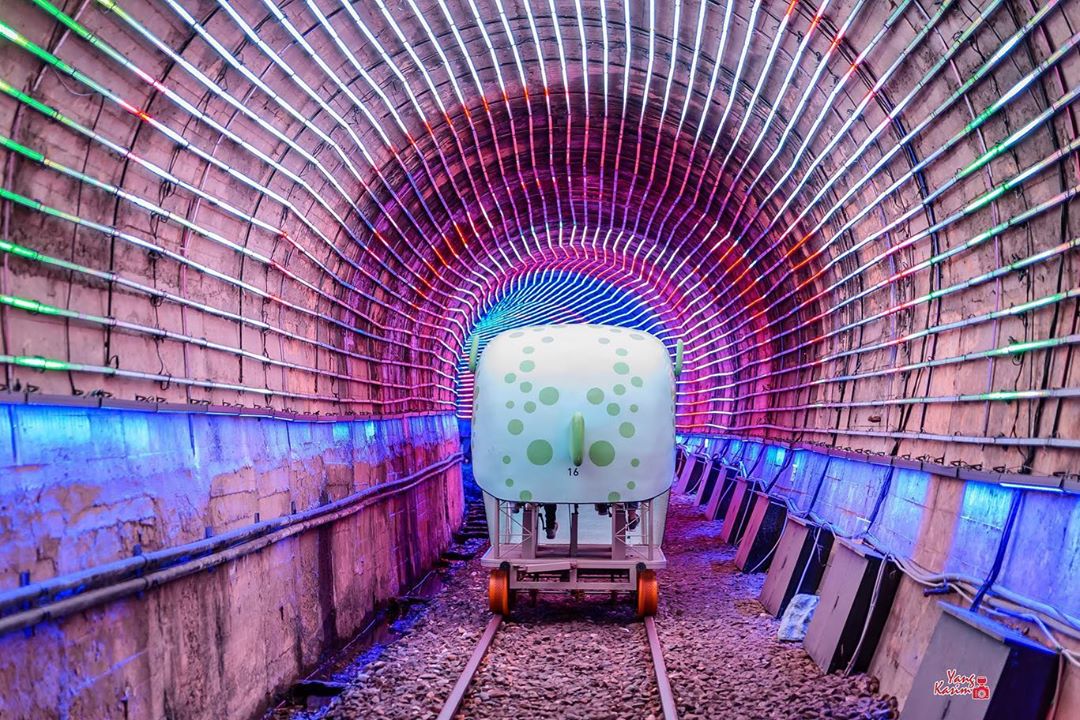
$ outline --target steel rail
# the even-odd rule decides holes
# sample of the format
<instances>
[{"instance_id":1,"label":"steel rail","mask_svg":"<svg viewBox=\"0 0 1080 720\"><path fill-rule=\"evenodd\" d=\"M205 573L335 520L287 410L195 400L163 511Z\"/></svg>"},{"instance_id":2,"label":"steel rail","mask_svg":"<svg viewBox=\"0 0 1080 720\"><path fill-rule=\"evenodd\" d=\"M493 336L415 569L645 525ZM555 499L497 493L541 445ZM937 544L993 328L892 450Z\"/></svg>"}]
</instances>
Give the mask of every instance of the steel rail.
<instances>
[{"instance_id":1,"label":"steel rail","mask_svg":"<svg viewBox=\"0 0 1080 720\"><path fill-rule=\"evenodd\" d=\"M646 615L644 622L657 682L664 720L677 720L678 715L673 694L667 673L666 666L655 625L654 617Z\"/></svg>"},{"instance_id":2,"label":"steel rail","mask_svg":"<svg viewBox=\"0 0 1080 720\"><path fill-rule=\"evenodd\" d=\"M503 615L493 614L466 665L453 688L436 720L451 720L458 709L472 680L496 633L501 625Z\"/></svg>"},{"instance_id":3,"label":"steel rail","mask_svg":"<svg viewBox=\"0 0 1080 720\"><path fill-rule=\"evenodd\" d=\"M436 720L452 720L459 709L467 691L501 624L504 616L493 614L474 649L466 665L447 698ZM677 720L678 716L674 698L653 617L645 616L644 622L652 661L656 676L664 720Z\"/></svg>"}]
</instances>

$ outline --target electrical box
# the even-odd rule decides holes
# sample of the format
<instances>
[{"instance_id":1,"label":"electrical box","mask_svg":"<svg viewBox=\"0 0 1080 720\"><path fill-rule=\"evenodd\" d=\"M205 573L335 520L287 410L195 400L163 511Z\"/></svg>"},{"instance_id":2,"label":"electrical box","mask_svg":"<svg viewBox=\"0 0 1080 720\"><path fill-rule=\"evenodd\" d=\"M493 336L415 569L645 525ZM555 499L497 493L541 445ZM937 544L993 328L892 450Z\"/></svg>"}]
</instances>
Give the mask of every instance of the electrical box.
<instances>
[{"instance_id":1,"label":"electrical box","mask_svg":"<svg viewBox=\"0 0 1080 720\"><path fill-rule=\"evenodd\" d=\"M767 611L778 618L784 611L793 596L800 593L812 594L816 592L827 562L833 541L833 533L796 516L788 515L778 546L769 568L759 599Z\"/></svg>"},{"instance_id":2,"label":"electrical box","mask_svg":"<svg viewBox=\"0 0 1080 720\"><path fill-rule=\"evenodd\" d=\"M901 720L922 720L926 718L939 718L943 720L1034 720L1045 717L1053 698L1058 666L1058 654L1006 626L952 604L940 602L942 613L923 658L901 715Z\"/></svg>"},{"instance_id":3,"label":"electrical box","mask_svg":"<svg viewBox=\"0 0 1080 720\"><path fill-rule=\"evenodd\" d=\"M719 459L712 457L707 472L703 473L701 481L699 483L695 499L695 504L700 505L706 504L724 468Z\"/></svg>"},{"instance_id":4,"label":"electrical box","mask_svg":"<svg viewBox=\"0 0 1080 720\"><path fill-rule=\"evenodd\" d=\"M734 489L734 483L737 472L736 468L731 466L724 466L718 481L709 497L706 505L705 514L707 520L715 520L725 517Z\"/></svg>"},{"instance_id":5,"label":"electrical box","mask_svg":"<svg viewBox=\"0 0 1080 720\"><path fill-rule=\"evenodd\" d=\"M787 507L780 502L772 500L765 492L754 491L752 495L752 504L746 528L740 541L734 564L738 569L748 572L759 572L767 570L784 526Z\"/></svg>"},{"instance_id":6,"label":"electrical box","mask_svg":"<svg viewBox=\"0 0 1080 720\"><path fill-rule=\"evenodd\" d=\"M865 671L877 646L881 631L888 616L901 575L897 566L866 546L836 538L821 582L819 603L806 634L803 646L826 674L850 665L855 672Z\"/></svg>"},{"instance_id":7,"label":"electrical box","mask_svg":"<svg viewBox=\"0 0 1080 720\"><path fill-rule=\"evenodd\" d=\"M702 475L707 469L709 463L711 463L711 458L707 456L694 453L689 455L681 473L674 486L674 491L678 493L686 493L695 492Z\"/></svg>"},{"instance_id":8,"label":"electrical box","mask_svg":"<svg viewBox=\"0 0 1080 720\"><path fill-rule=\"evenodd\" d=\"M725 516L720 536L722 541L731 544L737 544L741 538L748 519L752 497L752 486L746 478L737 478L734 483L734 488L727 512Z\"/></svg>"},{"instance_id":9,"label":"electrical box","mask_svg":"<svg viewBox=\"0 0 1080 720\"><path fill-rule=\"evenodd\" d=\"M683 446L678 446L676 450L675 471L676 478L680 477L687 460L688 454L687 450Z\"/></svg>"}]
</instances>

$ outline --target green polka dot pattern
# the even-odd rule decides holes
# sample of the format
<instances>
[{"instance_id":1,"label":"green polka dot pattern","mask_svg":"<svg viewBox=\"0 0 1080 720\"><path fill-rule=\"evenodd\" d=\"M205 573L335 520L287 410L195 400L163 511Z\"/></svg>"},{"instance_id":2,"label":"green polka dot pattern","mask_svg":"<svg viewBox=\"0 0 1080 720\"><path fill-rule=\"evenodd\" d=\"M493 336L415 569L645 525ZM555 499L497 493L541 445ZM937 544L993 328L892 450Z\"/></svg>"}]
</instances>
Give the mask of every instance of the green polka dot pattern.
<instances>
[{"instance_id":1,"label":"green polka dot pattern","mask_svg":"<svg viewBox=\"0 0 1080 720\"><path fill-rule=\"evenodd\" d=\"M611 464L615 458L615 447L609 442L601 440L592 443L589 447L589 458L592 463L600 467L605 467Z\"/></svg>"},{"instance_id":2,"label":"green polka dot pattern","mask_svg":"<svg viewBox=\"0 0 1080 720\"><path fill-rule=\"evenodd\" d=\"M553 453L553 449L550 443L545 440L534 440L529 445L527 449L527 456L530 462L536 465L545 465L552 459Z\"/></svg>"},{"instance_id":3,"label":"green polka dot pattern","mask_svg":"<svg viewBox=\"0 0 1080 720\"><path fill-rule=\"evenodd\" d=\"M671 412L671 357L660 341L646 334L593 325L556 325L521 329L501 334L489 342L480 358L475 379L473 433L474 474L482 489L503 499L525 502L620 502L644 500L662 493L670 480L675 419ZM571 417L580 412L584 422L583 463L575 467L571 461Z\"/></svg>"}]
</instances>

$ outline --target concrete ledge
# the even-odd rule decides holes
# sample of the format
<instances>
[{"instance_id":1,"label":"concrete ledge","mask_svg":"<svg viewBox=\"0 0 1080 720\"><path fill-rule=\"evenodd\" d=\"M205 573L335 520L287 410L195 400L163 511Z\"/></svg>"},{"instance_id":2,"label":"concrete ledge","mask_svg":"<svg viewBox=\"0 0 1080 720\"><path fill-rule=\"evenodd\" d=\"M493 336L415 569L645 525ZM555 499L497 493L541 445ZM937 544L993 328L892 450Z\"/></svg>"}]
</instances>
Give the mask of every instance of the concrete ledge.
<instances>
[{"instance_id":1,"label":"concrete ledge","mask_svg":"<svg viewBox=\"0 0 1080 720\"><path fill-rule=\"evenodd\" d=\"M789 450L803 450L825 456L902 469L919 471L954 479L1046 491L1080 494L1080 476L1067 474L1043 475L1028 475L997 471L988 471L976 468L941 463L924 459L905 457L896 457L882 453L868 452L838 448L816 443L741 438L729 435L700 436L684 436L712 440L724 441L737 440L745 445L759 445L783 448ZM695 448L684 440L682 446L690 453L695 453Z\"/></svg>"}]
</instances>

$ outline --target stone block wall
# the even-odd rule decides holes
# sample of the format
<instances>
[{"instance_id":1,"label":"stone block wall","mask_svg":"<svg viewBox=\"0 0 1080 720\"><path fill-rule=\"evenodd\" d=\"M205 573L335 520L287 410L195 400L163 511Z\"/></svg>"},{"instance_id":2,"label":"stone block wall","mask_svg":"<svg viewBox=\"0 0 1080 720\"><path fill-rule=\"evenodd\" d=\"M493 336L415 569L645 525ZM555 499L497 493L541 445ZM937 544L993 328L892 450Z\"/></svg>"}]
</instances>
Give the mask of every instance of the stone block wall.
<instances>
[{"instance_id":1,"label":"stone block wall","mask_svg":"<svg viewBox=\"0 0 1080 720\"><path fill-rule=\"evenodd\" d=\"M355 634L376 607L435 562L461 518L463 505L458 466L334 522L291 537L209 571L181 578L156 589L0 637L0 718L240 718L256 716L270 699L318 662L326 651ZM151 413L10 405L0 408L0 591L18 586L21 571L37 582L130 555L178 545L253 523L312 508L432 465L458 451L456 422L449 416L325 423L210 415Z\"/></svg>"}]
</instances>

